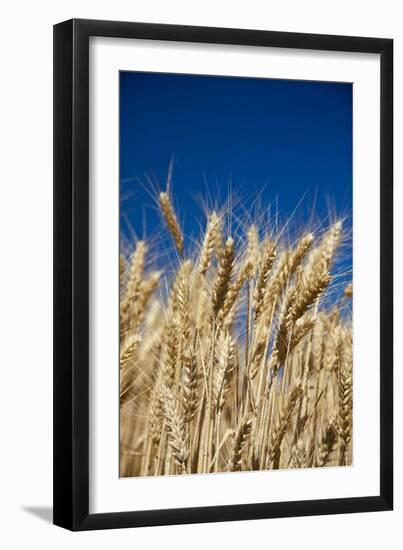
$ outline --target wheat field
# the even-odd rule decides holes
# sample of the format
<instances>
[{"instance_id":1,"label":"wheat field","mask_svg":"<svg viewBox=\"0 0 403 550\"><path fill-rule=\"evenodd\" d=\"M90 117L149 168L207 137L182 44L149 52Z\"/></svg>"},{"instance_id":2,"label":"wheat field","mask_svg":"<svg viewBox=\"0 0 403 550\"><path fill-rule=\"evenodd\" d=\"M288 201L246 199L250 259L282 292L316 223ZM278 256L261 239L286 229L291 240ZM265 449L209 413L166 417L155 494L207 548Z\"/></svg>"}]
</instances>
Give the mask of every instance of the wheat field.
<instances>
[{"instance_id":1,"label":"wheat field","mask_svg":"<svg viewBox=\"0 0 403 550\"><path fill-rule=\"evenodd\" d=\"M303 231L292 240L257 220L251 224L248 216L238 220L235 234L225 211L210 210L200 236L187 246L170 192L165 190L157 196L165 231L176 250L176 257L167 261L166 270L152 270L152 261L161 249L155 240L138 240L129 254L120 256L120 475L124 477L335 466L346 466L352 464L352 283L346 283L336 298L332 298L335 278L334 263L343 240L343 223L336 219L311 231Z\"/></svg>"}]
</instances>

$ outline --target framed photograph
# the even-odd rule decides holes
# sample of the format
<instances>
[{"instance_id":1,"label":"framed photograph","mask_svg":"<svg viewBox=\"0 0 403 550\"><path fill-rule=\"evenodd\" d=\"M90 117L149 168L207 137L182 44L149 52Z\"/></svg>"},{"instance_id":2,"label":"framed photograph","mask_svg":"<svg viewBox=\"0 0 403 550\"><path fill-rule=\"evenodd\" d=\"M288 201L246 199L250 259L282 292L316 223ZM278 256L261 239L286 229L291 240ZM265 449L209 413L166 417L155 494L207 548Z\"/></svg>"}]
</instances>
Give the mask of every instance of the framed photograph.
<instances>
[{"instance_id":1,"label":"framed photograph","mask_svg":"<svg viewBox=\"0 0 403 550\"><path fill-rule=\"evenodd\" d=\"M390 510L393 505L393 274L393 41L386 39L72 19L54 26L54 524L73 530L81 530Z\"/></svg>"}]
</instances>

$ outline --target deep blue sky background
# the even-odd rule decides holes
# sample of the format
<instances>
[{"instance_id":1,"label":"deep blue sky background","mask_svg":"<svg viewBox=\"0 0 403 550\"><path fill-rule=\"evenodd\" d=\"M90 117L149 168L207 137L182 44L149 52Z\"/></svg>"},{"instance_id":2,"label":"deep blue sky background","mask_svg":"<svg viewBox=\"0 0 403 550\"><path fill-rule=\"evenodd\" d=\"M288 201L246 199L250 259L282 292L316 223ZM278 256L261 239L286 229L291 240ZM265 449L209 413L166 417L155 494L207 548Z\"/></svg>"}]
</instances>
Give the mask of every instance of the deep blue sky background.
<instances>
[{"instance_id":1,"label":"deep blue sky background","mask_svg":"<svg viewBox=\"0 0 403 550\"><path fill-rule=\"evenodd\" d=\"M352 205L352 84L248 78L121 72L120 77L120 150L121 232L128 237L133 232L141 239L145 227L147 236L154 235L161 226L161 219L147 191L146 173L164 187L170 160L174 155L173 194L187 234L196 234L204 218L197 196L216 195L226 198L229 182L235 194L240 196L244 207L249 210L259 191L263 206L275 203L281 220L285 220L302 200L295 217L301 222L309 220L313 207L319 219L328 214L330 204L340 215L351 215ZM351 256L343 261L351 266Z\"/></svg>"}]
</instances>

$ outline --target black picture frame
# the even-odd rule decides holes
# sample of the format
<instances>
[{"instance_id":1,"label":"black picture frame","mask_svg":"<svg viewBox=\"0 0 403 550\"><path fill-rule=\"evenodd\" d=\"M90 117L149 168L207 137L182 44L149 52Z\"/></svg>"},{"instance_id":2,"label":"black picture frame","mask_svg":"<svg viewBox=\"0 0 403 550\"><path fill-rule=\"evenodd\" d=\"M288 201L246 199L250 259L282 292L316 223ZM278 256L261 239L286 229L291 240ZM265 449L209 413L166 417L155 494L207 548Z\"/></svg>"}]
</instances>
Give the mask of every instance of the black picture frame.
<instances>
[{"instance_id":1,"label":"black picture frame","mask_svg":"<svg viewBox=\"0 0 403 550\"><path fill-rule=\"evenodd\" d=\"M72 19L54 26L54 524L72 530L83 530L210 522L390 510L393 506L393 39L334 36L264 31ZM380 273L380 494L349 498L235 505L94 514L89 513L89 208L89 42L90 36L126 38L335 51L377 53L381 57L380 176L381 244Z\"/></svg>"}]
</instances>

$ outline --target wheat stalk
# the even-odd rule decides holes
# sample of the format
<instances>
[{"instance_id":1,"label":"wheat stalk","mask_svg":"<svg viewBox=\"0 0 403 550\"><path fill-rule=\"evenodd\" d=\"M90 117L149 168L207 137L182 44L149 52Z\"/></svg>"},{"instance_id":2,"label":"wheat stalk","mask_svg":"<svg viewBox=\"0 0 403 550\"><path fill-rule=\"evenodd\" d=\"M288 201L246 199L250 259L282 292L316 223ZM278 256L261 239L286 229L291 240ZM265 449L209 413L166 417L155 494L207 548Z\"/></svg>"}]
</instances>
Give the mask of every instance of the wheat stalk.
<instances>
[{"instance_id":1,"label":"wheat stalk","mask_svg":"<svg viewBox=\"0 0 403 550\"><path fill-rule=\"evenodd\" d=\"M222 240L224 214L211 211L201 241L189 241L188 258L184 258L184 237L168 191L159 194L160 208L179 256L158 257L160 249L155 243L138 240L131 255L120 256L120 439L121 445L120 468L122 477L266 469L344 466L351 464L353 431L352 324L349 315L353 285L349 282L334 299L335 260L344 234L339 220L325 230L301 233L293 245L264 222L237 219L237 229L228 224L226 230L234 235ZM271 236L260 243L259 233Z\"/></svg>"}]
</instances>

